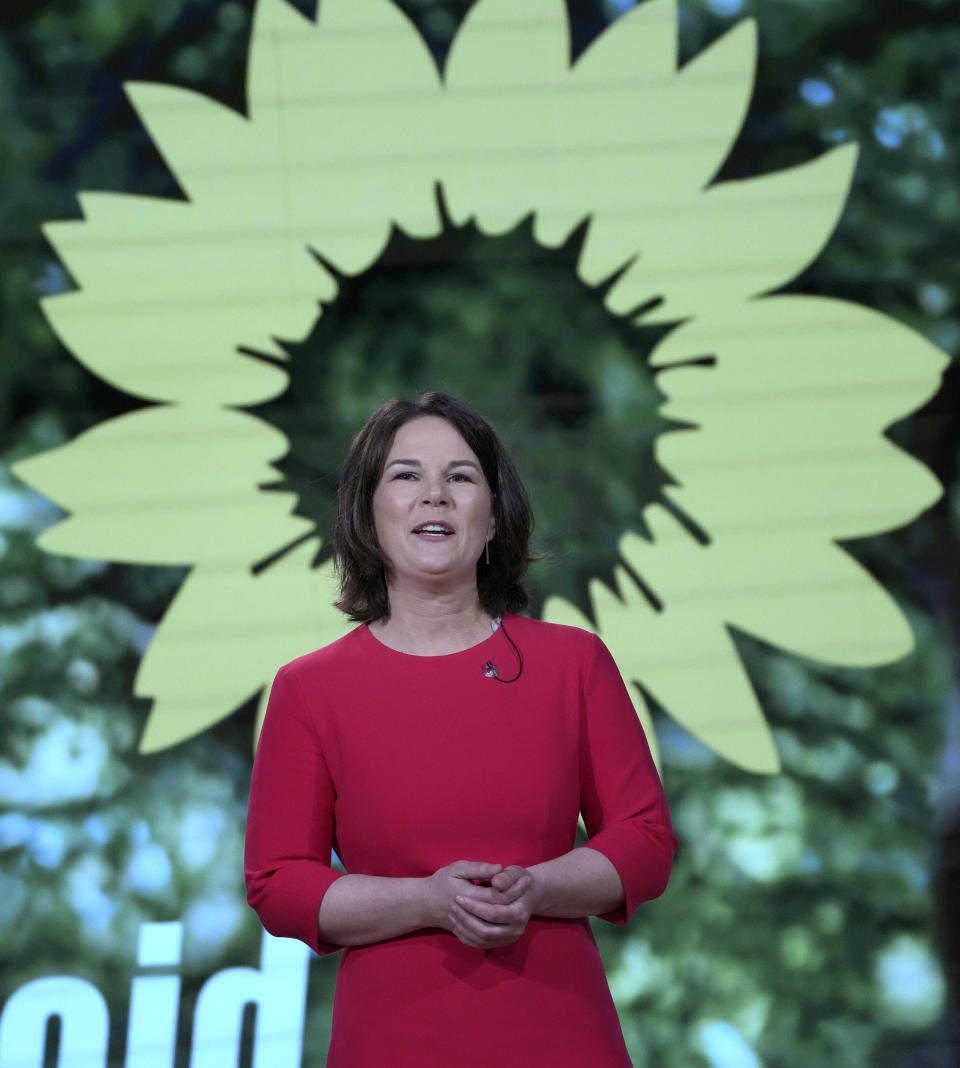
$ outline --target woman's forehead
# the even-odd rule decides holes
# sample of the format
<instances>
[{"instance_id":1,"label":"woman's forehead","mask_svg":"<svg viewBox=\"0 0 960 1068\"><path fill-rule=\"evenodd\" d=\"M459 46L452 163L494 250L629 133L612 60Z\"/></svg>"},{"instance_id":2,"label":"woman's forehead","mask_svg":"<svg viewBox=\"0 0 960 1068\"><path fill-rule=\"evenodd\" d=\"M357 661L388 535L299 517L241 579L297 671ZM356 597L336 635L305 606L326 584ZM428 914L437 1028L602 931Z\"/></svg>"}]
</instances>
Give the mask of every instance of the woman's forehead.
<instances>
[{"instance_id":1,"label":"woman's forehead","mask_svg":"<svg viewBox=\"0 0 960 1068\"><path fill-rule=\"evenodd\" d=\"M468 459L478 463L477 457L456 428L446 420L438 416L424 415L411 420L399 428L395 434L387 454L387 462L400 458L415 459L433 458L437 456L446 456L447 460Z\"/></svg>"}]
</instances>

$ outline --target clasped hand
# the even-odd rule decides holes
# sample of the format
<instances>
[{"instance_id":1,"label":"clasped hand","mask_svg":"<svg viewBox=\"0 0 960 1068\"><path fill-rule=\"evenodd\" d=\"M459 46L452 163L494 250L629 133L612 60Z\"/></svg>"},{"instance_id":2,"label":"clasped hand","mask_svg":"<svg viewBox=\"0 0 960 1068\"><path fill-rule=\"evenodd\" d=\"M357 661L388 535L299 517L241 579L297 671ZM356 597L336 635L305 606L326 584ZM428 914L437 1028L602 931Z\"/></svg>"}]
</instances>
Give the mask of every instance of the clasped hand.
<instances>
[{"instance_id":1,"label":"clasped hand","mask_svg":"<svg viewBox=\"0 0 960 1068\"><path fill-rule=\"evenodd\" d=\"M484 950L513 943L521 937L531 916L535 911L536 880L526 868L515 865L504 868L500 865L480 862L458 861L440 869L427 879L431 913L437 925L449 930L465 945Z\"/></svg>"}]
</instances>

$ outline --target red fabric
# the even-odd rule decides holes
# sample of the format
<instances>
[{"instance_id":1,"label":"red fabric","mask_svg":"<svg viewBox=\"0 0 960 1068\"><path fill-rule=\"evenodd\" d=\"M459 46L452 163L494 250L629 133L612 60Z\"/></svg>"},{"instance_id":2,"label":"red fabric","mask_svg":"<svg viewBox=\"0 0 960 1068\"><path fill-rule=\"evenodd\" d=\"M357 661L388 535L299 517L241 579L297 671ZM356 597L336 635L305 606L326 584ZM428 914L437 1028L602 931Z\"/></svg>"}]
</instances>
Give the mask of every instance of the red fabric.
<instances>
[{"instance_id":1,"label":"red fabric","mask_svg":"<svg viewBox=\"0 0 960 1068\"><path fill-rule=\"evenodd\" d=\"M505 627L523 655L523 673L509 685L484 677L483 667L491 659L506 680L516 675L517 657L501 629L477 647L442 657L416 657L387 649L362 626L334 644L286 665L276 676L254 766L246 844L247 897L269 932L300 938L321 954L339 947L318 942L317 915L324 892L339 874L329 866L332 845L350 873L417 877L460 859L530 866L573 849L581 809L592 846L612 860L625 887L625 907L603 918L622 924L639 904L664 890L676 844L661 787L644 735L615 663L599 638L580 630L507 615ZM587 920L534 919L516 944L485 952L466 947L447 931L429 930L345 951L339 969L329 1067L358 1068L411 1065L440 1067L500 1064L630 1066L596 947Z\"/></svg>"}]
</instances>

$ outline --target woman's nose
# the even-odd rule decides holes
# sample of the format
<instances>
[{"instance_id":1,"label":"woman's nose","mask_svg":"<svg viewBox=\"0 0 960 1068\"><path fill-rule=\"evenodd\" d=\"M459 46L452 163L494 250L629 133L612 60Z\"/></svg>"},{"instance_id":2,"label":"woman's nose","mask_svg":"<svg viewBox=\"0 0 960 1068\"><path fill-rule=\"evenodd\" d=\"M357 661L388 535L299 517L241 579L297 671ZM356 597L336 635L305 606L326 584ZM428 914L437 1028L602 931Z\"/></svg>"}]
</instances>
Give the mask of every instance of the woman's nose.
<instances>
[{"instance_id":1,"label":"woman's nose","mask_svg":"<svg viewBox=\"0 0 960 1068\"><path fill-rule=\"evenodd\" d=\"M445 503L445 491L442 481L431 483L424 484L424 503L436 504L441 503Z\"/></svg>"}]
</instances>

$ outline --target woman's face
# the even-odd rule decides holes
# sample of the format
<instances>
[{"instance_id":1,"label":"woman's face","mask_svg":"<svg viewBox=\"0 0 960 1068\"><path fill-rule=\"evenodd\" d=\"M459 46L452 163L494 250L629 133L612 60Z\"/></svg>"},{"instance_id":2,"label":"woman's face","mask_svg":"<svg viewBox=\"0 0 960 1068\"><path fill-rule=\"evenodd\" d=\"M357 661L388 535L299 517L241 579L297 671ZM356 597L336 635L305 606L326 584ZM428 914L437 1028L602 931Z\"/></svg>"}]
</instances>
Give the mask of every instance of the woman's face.
<instances>
[{"instance_id":1,"label":"woman's face","mask_svg":"<svg viewBox=\"0 0 960 1068\"><path fill-rule=\"evenodd\" d=\"M403 425L394 436L373 501L373 516L379 544L393 571L391 585L395 589L426 585L435 590L439 586L476 585L476 564L494 530L491 493L478 459L455 428L443 418L423 415Z\"/></svg>"}]
</instances>

